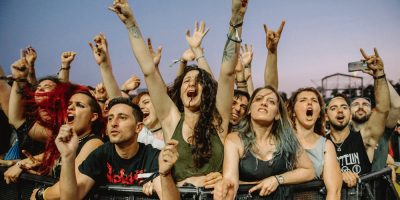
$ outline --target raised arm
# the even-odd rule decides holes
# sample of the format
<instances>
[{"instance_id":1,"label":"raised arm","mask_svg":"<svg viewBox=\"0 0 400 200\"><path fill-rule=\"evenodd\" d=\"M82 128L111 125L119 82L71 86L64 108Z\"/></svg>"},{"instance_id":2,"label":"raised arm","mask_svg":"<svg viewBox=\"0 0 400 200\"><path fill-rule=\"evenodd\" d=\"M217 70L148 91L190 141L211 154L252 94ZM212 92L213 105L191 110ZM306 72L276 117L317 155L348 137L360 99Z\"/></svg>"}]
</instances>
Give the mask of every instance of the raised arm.
<instances>
[{"instance_id":1,"label":"raised arm","mask_svg":"<svg viewBox=\"0 0 400 200\"><path fill-rule=\"evenodd\" d=\"M276 89L278 89L278 81L277 56L277 52L278 44L286 21L282 21L280 26L279 29L275 32L271 30L268 30L267 26L264 23L264 28L266 35L266 46L268 50L267 58L264 76L265 85L270 85L274 87Z\"/></svg>"},{"instance_id":2,"label":"raised arm","mask_svg":"<svg viewBox=\"0 0 400 200\"><path fill-rule=\"evenodd\" d=\"M153 48L152 43L150 38L148 38L147 41L148 47L151 55L158 74L165 86L166 89L166 87L165 82L162 77L159 68L159 64L161 59L162 53L162 46L158 46L157 51L157 52L153 50Z\"/></svg>"},{"instance_id":3,"label":"raised arm","mask_svg":"<svg viewBox=\"0 0 400 200\"><path fill-rule=\"evenodd\" d=\"M30 46L23 50L22 51L22 58L23 56L26 60L27 61L28 73L27 79L29 83L33 84L33 85L37 83L36 75L35 70L35 63L37 56L36 50L32 47Z\"/></svg>"},{"instance_id":4,"label":"raised arm","mask_svg":"<svg viewBox=\"0 0 400 200\"><path fill-rule=\"evenodd\" d=\"M227 36L227 40L224 47L222 62L218 82L218 87L216 101L216 105L218 110L221 115L222 119L222 125L223 133L218 133L223 143L227 134L227 133L231 112L231 108L233 100L234 85L235 73L235 69L240 49L242 27L245 13L246 13L248 0L232 0L232 15L231 15L229 28Z\"/></svg>"},{"instance_id":5,"label":"raised arm","mask_svg":"<svg viewBox=\"0 0 400 200\"><path fill-rule=\"evenodd\" d=\"M200 27L197 21L195 23L195 28L194 32L192 36L190 36L190 30L187 30L186 35L186 39L191 49L195 56L195 59L199 67L203 69L212 75L213 79L215 77L214 76L206 59L204 55L204 52L202 47L201 46L202 41L205 36L208 32L210 28L205 28L205 22L201 21Z\"/></svg>"},{"instance_id":6,"label":"raised arm","mask_svg":"<svg viewBox=\"0 0 400 200\"><path fill-rule=\"evenodd\" d=\"M0 66L0 92L1 90L0 99L0 106L8 118L9 102L9 100L11 91L11 87L9 86L7 82L7 78L3 70L2 66Z\"/></svg>"},{"instance_id":7,"label":"raised arm","mask_svg":"<svg viewBox=\"0 0 400 200\"><path fill-rule=\"evenodd\" d=\"M95 59L97 64L99 65L101 74L103 81L105 87L109 98L113 99L114 98L122 96L116 80L112 71L112 67L110 58L108 50L108 45L105 36L101 33L95 37L94 40L95 44L89 43L89 45L91 48Z\"/></svg>"},{"instance_id":8,"label":"raised arm","mask_svg":"<svg viewBox=\"0 0 400 200\"><path fill-rule=\"evenodd\" d=\"M179 61L178 59L179 64L178 69L176 73L176 77L179 77L182 73L183 75L184 70L187 65L188 62L195 60L195 56L192 50L190 48L183 52L181 59L180 57Z\"/></svg>"},{"instance_id":9,"label":"raised arm","mask_svg":"<svg viewBox=\"0 0 400 200\"><path fill-rule=\"evenodd\" d=\"M25 58L21 58L15 62L11 65L11 69L12 75L15 81L13 83L11 90L9 102L9 123L15 127L16 128L20 127L25 120L24 113L24 109L22 97L22 91L25 86L27 83L28 70L27 65Z\"/></svg>"},{"instance_id":10,"label":"raised arm","mask_svg":"<svg viewBox=\"0 0 400 200\"><path fill-rule=\"evenodd\" d=\"M241 46L241 53L235 69L236 73L236 83L237 89L245 92L249 92L249 87L248 82L250 78L250 76L245 72L246 68L250 68L253 57L252 45L249 45L249 47L246 43L244 46ZM249 81L252 82L252 80Z\"/></svg>"},{"instance_id":11,"label":"raised arm","mask_svg":"<svg viewBox=\"0 0 400 200\"><path fill-rule=\"evenodd\" d=\"M161 121L165 140L167 141L171 138L174 130L180 119L180 114L178 109L168 95L163 81L154 64L153 59L140 31L139 26L126 0L115 0L113 4L109 9L116 13L127 29L132 49L138 63L144 75L145 81L158 118Z\"/></svg>"},{"instance_id":12,"label":"raised arm","mask_svg":"<svg viewBox=\"0 0 400 200\"><path fill-rule=\"evenodd\" d=\"M360 49L362 55L366 61L369 69L362 71L369 74L374 77L374 94L376 102L376 106L369 119L363 132L362 131L364 141L366 141L371 146L375 147L378 142L379 138L383 135L386 122L387 118L390 108L390 101L389 90L384 71L384 65L382 60L378 53L377 49L374 47L374 55L369 56L365 53L363 49Z\"/></svg>"},{"instance_id":13,"label":"raised arm","mask_svg":"<svg viewBox=\"0 0 400 200\"><path fill-rule=\"evenodd\" d=\"M63 52L61 56L61 66L60 70L58 74L58 78L63 82L69 82L69 78L70 70L71 66L70 65L71 63L74 59L76 55L76 52L70 51L68 52Z\"/></svg>"},{"instance_id":14,"label":"raised arm","mask_svg":"<svg viewBox=\"0 0 400 200\"><path fill-rule=\"evenodd\" d=\"M393 128L395 127L398 120L400 120L400 97L396 90L393 87L389 81L387 82L388 86L390 95L390 104L391 106L386 123L386 127L389 128Z\"/></svg>"}]
</instances>

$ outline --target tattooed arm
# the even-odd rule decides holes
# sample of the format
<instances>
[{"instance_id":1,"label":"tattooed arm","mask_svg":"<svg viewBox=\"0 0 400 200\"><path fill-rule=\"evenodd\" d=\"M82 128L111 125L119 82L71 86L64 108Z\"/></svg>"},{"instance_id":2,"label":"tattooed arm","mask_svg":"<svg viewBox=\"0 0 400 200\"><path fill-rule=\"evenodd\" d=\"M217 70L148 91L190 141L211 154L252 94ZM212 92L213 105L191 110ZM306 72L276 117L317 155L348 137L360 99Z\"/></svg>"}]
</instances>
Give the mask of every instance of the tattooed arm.
<instances>
[{"instance_id":1,"label":"tattooed arm","mask_svg":"<svg viewBox=\"0 0 400 200\"><path fill-rule=\"evenodd\" d=\"M230 19L230 23L228 32L227 36L227 40L224 47L221 69L218 81L217 100L217 108L222 118L222 133L220 133L220 139L224 142L227 133L231 111L231 107L233 100L233 96L235 73L235 68L238 58L240 48L242 28L243 21L245 13L247 9L247 0L232 0L232 15Z\"/></svg>"}]
</instances>

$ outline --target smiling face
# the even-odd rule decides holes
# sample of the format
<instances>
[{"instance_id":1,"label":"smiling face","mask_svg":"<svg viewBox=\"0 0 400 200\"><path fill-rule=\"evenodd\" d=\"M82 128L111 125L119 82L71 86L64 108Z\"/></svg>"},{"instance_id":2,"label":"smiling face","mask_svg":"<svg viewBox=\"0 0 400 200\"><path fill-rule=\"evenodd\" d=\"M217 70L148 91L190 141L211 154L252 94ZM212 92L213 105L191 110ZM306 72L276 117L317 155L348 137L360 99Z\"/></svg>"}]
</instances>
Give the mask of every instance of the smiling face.
<instances>
[{"instance_id":1,"label":"smiling face","mask_svg":"<svg viewBox=\"0 0 400 200\"><path fill-rule=\"evenodd\" d=\"M35 102L39 103L48 97L44 96L47 95L45 94L52 91L56 88L57 84L54 82L50 80L42 80L38 85L35 91Z\"/></svg>"},{"instance_id":2,"label":"smiling face","mask_svg":"<svg viewBox=\"0 0 400 200\"><path fill-rule=\"evenodd\" d=\"M78 135L80 135L91 129L91 124L98 118L98 114L97 113L93 113L90 106L90 97L84 94L78 93L73 95L70 99L68 104L67 115L67 124L68 124L72 125L75 131Z\"/></svg>"},{"instance_id":3,"label":"smiling face","mask_svg":"<svg viewBox=\"0 0 400 200\"><path fill-rule=\"evenodd\" d=\"M199 71L197 70L191 70L184 76L182 84L180 90L180 97L182 101L183 106L191 110L196 111L199 109L201 102L201 96L203 91L203 87L197 80L198 74L199 76Z\"/></svg>"},{"instance_id":4,"label":"smiling face","mask_svg":"<svg viewBox=\"0 0 400 200\"><path fill-rule=\"evenodd\" d=\"M248 103L248 101L247 97L240 95L238 97L234 96L233 99L232 108L231 113L230 124L235 125L237 125L243 117L245 115Z\"/></svg>"},{"instance_id":5,"label":"smiling face","mask_svg":"<svg viewBox=\"0 0 400 200\"><path fill-rule=\"evenodd\" d=\"M327 107L327 115L330 123L332 127L333 128L339 131L340 131L347 127L351 119L350 109L349 106L344 98L340 97L334 97L329 103Z\"/></svg>"},{"instance_id":6,"label":"smiling face","mask_svg":"<svg viewBox=\"0 0 400 200\"><path fill-rule=\"evenodd\" d=\"M143 113L143 122L145 126L151 129L155 128L158 123L158 120L156 115L155 110L152 103L149 95L147 94L145 94L140 97L138 105Z\"/></svg>"},{"instance_id":7,"label":"smiling face","mask_svg":"<svg viewBox=\"0 0 400 200\"><path fill-rule=\"evenodd\" d=\"M132 108L128 105L120 103L121 104L116 104L112 106L108 113L107 122L108 120L107 127L107 134L111 143L116 144L121 144L121 145L137 141L137 135L143 126L143 122L137 122L133 114Z\"/></svg>"},{"instance_id":8,"label":"smiling face","mask_svg":"<svg viewBox=\"0 0 400 200\"><path fill-rule=\"evenodd\" d=\"M264 89L259 90L255 95L251 103L250 107L251 119L256 122L268 125L279 119L279 102L278 97L272 90L264 88Z\"/></svg>"},{"instance_id":9,"label":"smiling face","mask_svg":"<svg viewBox=\"0 0 400 200\"><path fill-rule=\"evenodd\" d=\"M321 109L317 95L313 92L309 91L303 91L298 94L295 101L294 108L295 122L296 126L301 126L307 129L309 129L313 128L316 122L320 116Z\"/></svg>"},{"instance_id":10,"label":"smiling face","mask_svg":"<svg viewBox=\"0 0 400 200\"><path fill-rule=\"evenodd\" d=\"M367 122L372 112L371 111L371 105L369 101L367 99L363 98L358 98L354 100L353 101L351 104L351 108L352 120L358 123L362 123Z\"/></svg>"}]
</instances>

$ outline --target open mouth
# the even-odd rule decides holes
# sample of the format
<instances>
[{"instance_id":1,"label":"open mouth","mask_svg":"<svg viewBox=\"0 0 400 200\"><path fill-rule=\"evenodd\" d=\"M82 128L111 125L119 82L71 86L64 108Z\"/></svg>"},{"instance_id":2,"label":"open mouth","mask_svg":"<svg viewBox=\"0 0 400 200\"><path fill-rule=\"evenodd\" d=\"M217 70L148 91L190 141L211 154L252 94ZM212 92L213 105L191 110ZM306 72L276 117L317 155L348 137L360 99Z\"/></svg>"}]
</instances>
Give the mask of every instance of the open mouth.
<instances>
[{"instance_id":1,"label":"open mouth","mask_svg":"<svg viewBox=\"0 0 400 200\"><path fill-rule=\"evenodd\" d=\"M307 109L306 112L306 116L308 117L312 117L313 115L313 110L311 109Z\"/></svg>"},{"instance_id":2,"label":"open mouth","mask_svg":"<svg viewBox=\"0 0 400 200\"><path fill-rule=\"evenodd\" d=\"M74 121L75 116L71 115L68 115L67 118L67 122L70 123Z\"/></svg>"},{"instance_id":3,"label":"open mouth","mask_svg":"<svg viewBox=\"0 0 400 200\"><path fill-rule=\"evenodd\" d=\"M187 92L187 96L190 98L193 98L197 96L197 91L195 90L191 90Z\"/></svg>"},{"instance_id":4,"label":"open mouth","mask_svg":"<svg viewBox=\"0 0 400 200\"><path fill-rule=\"evenodd\" d=\"M143 115L143 119L146 119L149 115L149 113L148 112L144 112Z\"/></svg>"},{"instance_id":5,"label":"open mouth","mask_svg":"<svg viewBox=\"0 0 400 200\"><path fill-rule=\"evenodd\" d=\"M340 122L342 122L343 121L345 117L342 115L340 115L335 118Z\"/></svg>"}]
</instances>

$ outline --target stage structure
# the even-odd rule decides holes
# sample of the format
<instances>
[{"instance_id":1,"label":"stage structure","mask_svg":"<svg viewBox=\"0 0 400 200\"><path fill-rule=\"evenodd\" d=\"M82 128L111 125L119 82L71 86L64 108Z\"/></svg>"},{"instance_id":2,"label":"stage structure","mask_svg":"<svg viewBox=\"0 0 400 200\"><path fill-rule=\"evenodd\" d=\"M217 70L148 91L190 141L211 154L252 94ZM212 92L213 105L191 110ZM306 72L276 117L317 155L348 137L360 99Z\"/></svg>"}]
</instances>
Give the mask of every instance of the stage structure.
<instances>
[{"instance_id":1,"label":"stage structure","mask_svg":"<svg viewBox=\"0 0 400 200\"><path fill-rule=\"evenodd\" d=\"M363 77L352 75L337 73L334 74L326 76L321 79L321 92L323 96L324 99L327 99L333 96L338 93L343 93L347 95L348 97L359 96L363 96Z\"/></svg>"}]
</instances>

